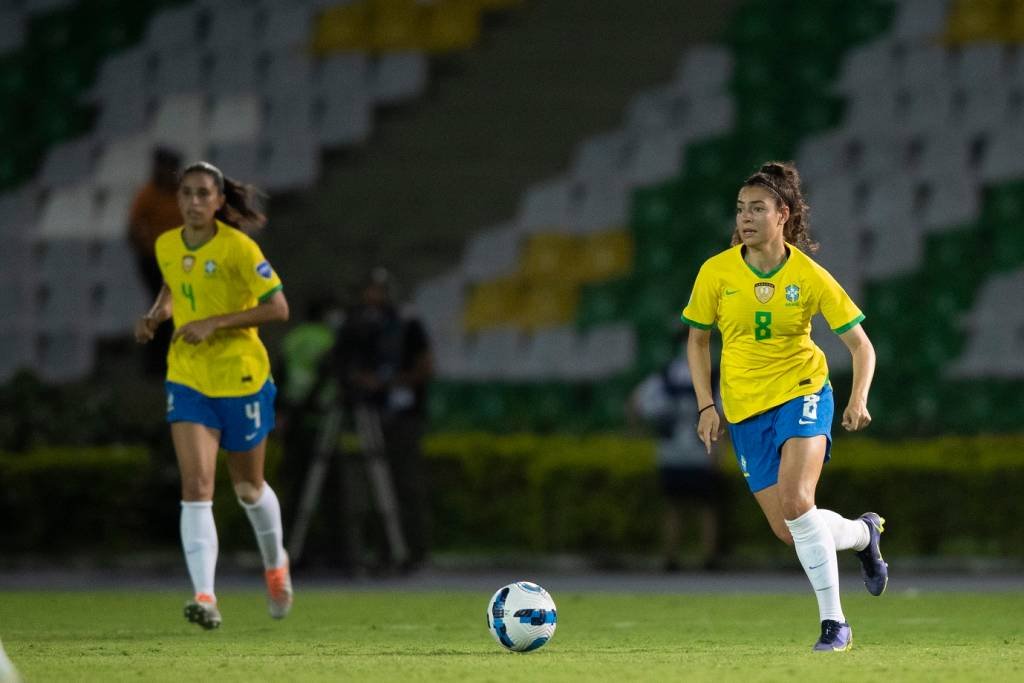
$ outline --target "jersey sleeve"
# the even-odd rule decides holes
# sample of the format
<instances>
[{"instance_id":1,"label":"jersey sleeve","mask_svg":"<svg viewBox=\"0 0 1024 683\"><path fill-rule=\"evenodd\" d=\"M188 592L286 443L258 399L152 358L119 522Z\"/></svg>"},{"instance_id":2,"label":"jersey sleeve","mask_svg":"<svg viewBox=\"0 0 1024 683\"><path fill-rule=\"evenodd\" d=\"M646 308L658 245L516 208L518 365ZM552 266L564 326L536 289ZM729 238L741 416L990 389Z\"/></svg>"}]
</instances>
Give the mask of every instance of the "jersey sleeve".
<instances>
[{"instance_id":1,"label":"jersey sleeve","mask_svg":"<svg viewBox=\"0 0 1024 683\"><path fill-rule=\"evenodd\" d=\"M699 271L689 300L681 315L681 321L686 324L699 329L706 330L710 329L716 321L719 302L719 289L716 285L716 279L710 272L706 262Z\"/></svg>"},{"instance_id":2,"label":"jersey sleeve","mask_svg":"<svg viewBox=\"0 0 1024 683\"><path fill-rule=\"evenodd\" d=\"M823 269L819 269L821 290L819 301L819 309L831 329L837 334L843 334L864 320L865 316L831 274Z\"/></svg>"},{"instance_id":3,"label":"jersey sleeve","mask_svg":"<svg viewBox=\"0 0 1024 683\"><path fill-rule=\"evenodd\" d=\"M284 287L278 275L264 256L258 245L252 239L243 239L239 253L239 274L252 295L262 302Z\"/></svg>"}]
</instances>

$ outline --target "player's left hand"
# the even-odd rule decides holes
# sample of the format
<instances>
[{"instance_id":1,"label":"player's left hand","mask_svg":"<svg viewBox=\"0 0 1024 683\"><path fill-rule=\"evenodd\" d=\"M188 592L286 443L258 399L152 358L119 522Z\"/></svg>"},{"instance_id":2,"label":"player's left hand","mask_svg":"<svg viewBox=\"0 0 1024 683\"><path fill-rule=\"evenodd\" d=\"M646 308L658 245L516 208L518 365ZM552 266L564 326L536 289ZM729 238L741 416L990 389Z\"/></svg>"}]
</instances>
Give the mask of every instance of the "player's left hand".
<instances>
[{"instance_id":1,"label":"player's left hand","mask_svg":"<svg viewBox=\"0 0 1024 683\"><path fill-rule=\"evenodd\" d=\"M210 319L203 319L190 322L175 330L172 341L182 338L187 343L194 344L198 344L207 339L216 331L216 322Z\"/></svg>"},{"instance_id":2,"label":"player's left hand","mask_svg":"<svg viewBox=\"0 0 1024 683\"><path fill-rule=\"evenodd\" d=\"M867 409L865 401L856 401L850 403L843 412L842 426L848 431L858 431L867 427L871 421L871 417Z\"/></svg>"}]
</instances>

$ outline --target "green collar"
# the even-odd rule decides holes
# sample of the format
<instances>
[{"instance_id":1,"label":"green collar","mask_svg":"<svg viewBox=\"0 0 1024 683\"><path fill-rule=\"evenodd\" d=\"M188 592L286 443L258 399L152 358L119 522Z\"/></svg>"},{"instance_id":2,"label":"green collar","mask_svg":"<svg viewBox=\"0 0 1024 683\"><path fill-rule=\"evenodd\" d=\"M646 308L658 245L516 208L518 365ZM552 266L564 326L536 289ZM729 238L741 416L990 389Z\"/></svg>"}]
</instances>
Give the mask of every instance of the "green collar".
<instances>
[{"instance_id":1,"label":"green collar","mask_svg":"<svg viewBox=\"0 0 1024 683\"><path fill-rule=\"evenodd\" d=\"M786 255L780 264L770 271L766 272L762 272L745 260L744 255L745 247L741 245L739 254L744 263L758 278L769 279L779 272L788 262L791 253L789 245L786 245Z\"/></svg>"},{"instance_id":2,"label":"green collar","mask_svg":"<svg viewBox=\"0 0 1024 683\"><path fill-rule=\"evenodd\" d=\"M222 226L221 226L220 222L215 220L215 228L212 235L197 245L192 246L188 244L184 236L186 228L182 227L180 234L183 244L188 251L197 251L210 242L219 234Z\"/></svg>"}]
</instances>

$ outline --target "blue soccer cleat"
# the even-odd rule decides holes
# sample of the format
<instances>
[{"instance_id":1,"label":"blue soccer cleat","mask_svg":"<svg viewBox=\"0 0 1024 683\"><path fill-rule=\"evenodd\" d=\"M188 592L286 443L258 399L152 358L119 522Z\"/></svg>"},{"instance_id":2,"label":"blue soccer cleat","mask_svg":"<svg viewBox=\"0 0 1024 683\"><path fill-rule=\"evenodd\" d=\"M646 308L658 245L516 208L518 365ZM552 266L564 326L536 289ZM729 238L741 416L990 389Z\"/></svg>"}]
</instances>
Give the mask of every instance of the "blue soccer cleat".
<instances>
[{"instance_id":1,"label":"blue soccer cleat","mask_svg":"<svg viewBox=\"0 0 1024 683\"><path fill-rule=\"evenodd\" d=\"M833 620L825 620L821 622L821 636L814 646L812 651L821 652L835 652L846 651L852 648L853 637L852 636L852 630L849 624L845 622L840 622Z\"/></svg>"},{"instance_id":2,"label":"blue soccer cleat","mask_svg":"<svg viewBox=\"0 0 1024 683\"><path fill-rule=\"evenodd\" d=\"M871 595L878 596L884 592L888 581L888 564L883 560L880 550L880 536L883 532L885 520L875 512L866 512L860 518L869 528L869 541L867 546L856 554L862 565L862 575L866 588Z\"/></svg>"}]
</instances>

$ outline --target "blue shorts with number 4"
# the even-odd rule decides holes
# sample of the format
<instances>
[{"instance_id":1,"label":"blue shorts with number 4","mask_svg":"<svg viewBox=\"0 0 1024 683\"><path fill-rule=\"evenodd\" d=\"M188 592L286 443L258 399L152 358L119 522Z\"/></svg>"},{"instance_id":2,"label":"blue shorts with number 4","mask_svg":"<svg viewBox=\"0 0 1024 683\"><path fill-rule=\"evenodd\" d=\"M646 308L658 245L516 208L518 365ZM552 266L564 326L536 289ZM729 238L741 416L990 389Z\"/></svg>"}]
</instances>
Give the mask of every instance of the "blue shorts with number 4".
<instances>
[{"instance_id":1,"label":"blue shorts with number 4","mask_svg":"<svg viewBox=\"0 0 1024 683\"><path fill-rule=\"evenodd\" d=\"M832 442L831 429L834 412L833 391L827 382L825 387L817 393L793 399L776 407L735 424L728 425L733 447L742 472L752 492L756 492L777 483L782 447L787 440L794 437L827 436L825 460L829 461Z\"/></svg>"},{"instance_id":2,"label":"blue shorts with number 4","mask_svg":"<svg viewBox=\"0 0 1024 683\"><path fill-rule=\"evenodd\" d=\"M197 423L220 431L220 447L233 452L243 452L251 450L261 442L273 428L275 423L274 401L277 387L269 379L258 392L249 396L218 398L210 397L182 384L171 382L165 382L167 394L167 421L171 423L183 421Z\"/></svg>"}]
</instances>

